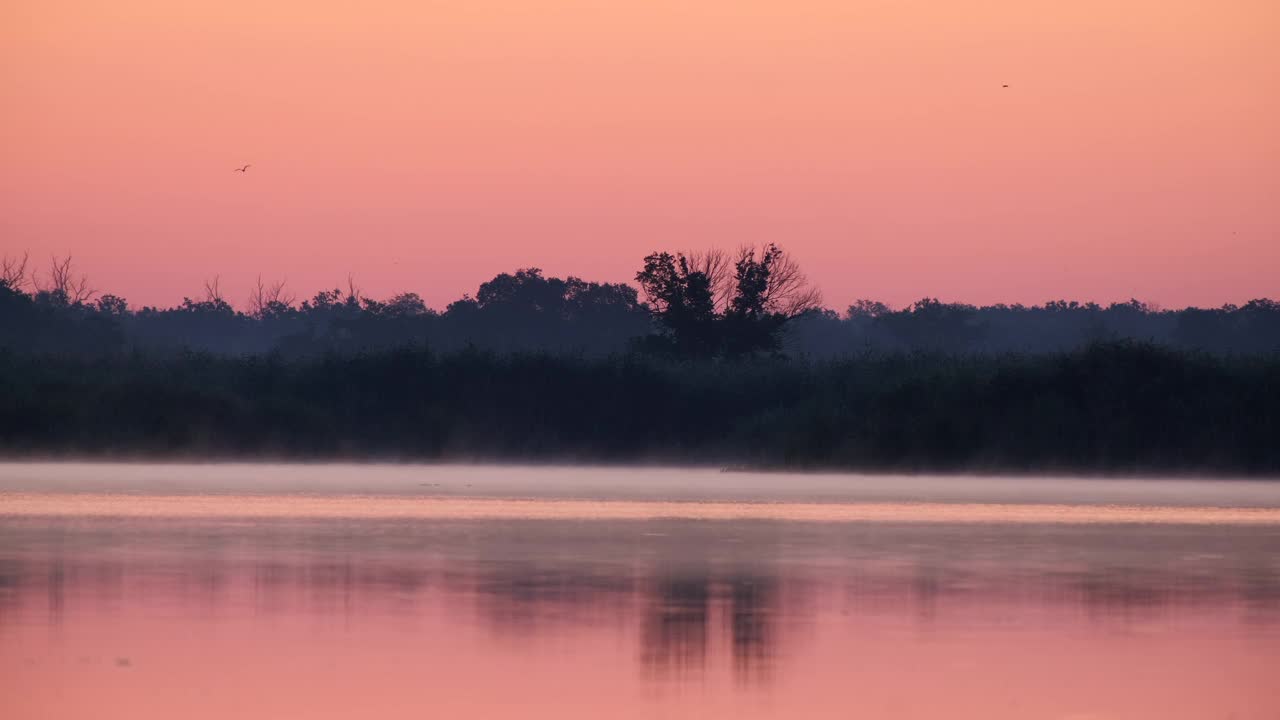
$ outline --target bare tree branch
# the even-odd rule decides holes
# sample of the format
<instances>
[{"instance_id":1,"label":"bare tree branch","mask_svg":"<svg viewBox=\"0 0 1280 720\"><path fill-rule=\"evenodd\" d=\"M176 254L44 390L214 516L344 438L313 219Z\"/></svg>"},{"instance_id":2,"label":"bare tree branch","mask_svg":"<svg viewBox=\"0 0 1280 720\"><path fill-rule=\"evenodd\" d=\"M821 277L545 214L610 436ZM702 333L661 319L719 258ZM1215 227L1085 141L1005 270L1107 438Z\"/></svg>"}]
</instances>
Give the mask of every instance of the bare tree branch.
<instances>
[{"instance_id":1,"label":"bare tree branch","mask_svg":"<svg viewBox=\"0 0 1280 720\"><path fill-rule=\"evenodd\" d=\"M251 291L249 301L249 312L255 316L262 317L276 310L290 307L296 298L293 294L285 290L287 281L283 280L275 283L265 284L259 274L255 286Z\"/></svg>"},{"instance_id":2,"label":"bare tree branch","mask_svg":"<svg viewBox=\"0 0 1280 720\"><path fill-rule=\"evenodd\" d=\"M816 288L810 286L807 278L791 255L774 244L770 244L760 249L761 258L770 258L768 284L764 294L764 305L767 310L791 318L820 307L821 301L821 292ZM752 248L744 248L743 252L751 252Z\"/></svg>"},{"instance_id":3,"label":"bare tree branch","mask_svg":"<svg viewBox=\"0 0 1280 720\"><path fill-rule=\"evenodd\" d=\"M205 294L205 301L217 304L225 303L225 299L220 288L220 276L216 275L210 280L205 280L204 284Z\"/></svg>"},{"instance_id":4,"label":"bare tree branch","mask_svg":"<svg viewBox=\"0 0 1280 720\"><path fill-rule=\"evenodd\" d=\"M685 254L691 271L703 273L709 279L716 310L722 312L727 308L736 290L734 275L734 262L724 250L717 248L711 248L704 251L692 251Z\"/></svg>"},{"instance_id":5,"label":"bare tree branch","mask_svg":"<svg viewBox=\"0 0 1280 720\"><path fill-rule=\"evenodd\" d=\"M353 304L359 304L362 297L362 293L360 288L355 283L353 274L349 273L347 280L348 287L347 296L347 302Z\"/></svg>"},{"instance_id":6,"label":"bare tree branch","mask_svg":"<svg viewBox=\"0 0 1280 720\"><path fill-rule=\"evenodd\" d=\"M55 296L69 304L81 304L89 300L97 292L88 285L87 276L81 275L77 277L74 271L73 257L69 254L61 260L55 255L51 257L48 284L40 283L33 272L31 282L38 292L47 293Z\"/></svg>"},{"instance_id":7,"label":"bare tree branch","mask_svg":"<svg viewBox=\"0 0 1280 720\"><path fill-rule=\"evenodd\" d=\"M788 253L773 243L762 246L742 245L732 254L717 248L691 252L681 255L688 260L689 270L705 274L710 282L717 312L726 312L738 292L736 270L739 263L748 260L768 263L768 283L763 296L764 310L789 317L794 317L821 306L821 291L809 286L808 281L798 264Z\"/></svg>"},{"instance_id":8,"label":"bare tree branch","mask_svg":"<svg viewBox=\"0 0 1280 720\"><path fill-rule=\"evenodd\" d=\"M288 306L292 306L296 299L295 294L290 291L286 293L285 288L286 281L281 281L273 286L272 291L273 301Z\"/></svg>"},{"instance_id":9,"label":"bare tree branch","mask_svg":"<svg viewBox=\"0 0 1280 720\"><path fill-rule=\"evenodd\" d=\"M30 253L24 252L20 258L11 258L6 254L0 261L0 283L16 291L20 291L31 280L28 276L27 269Z\"/></svg>"}]
</instances>

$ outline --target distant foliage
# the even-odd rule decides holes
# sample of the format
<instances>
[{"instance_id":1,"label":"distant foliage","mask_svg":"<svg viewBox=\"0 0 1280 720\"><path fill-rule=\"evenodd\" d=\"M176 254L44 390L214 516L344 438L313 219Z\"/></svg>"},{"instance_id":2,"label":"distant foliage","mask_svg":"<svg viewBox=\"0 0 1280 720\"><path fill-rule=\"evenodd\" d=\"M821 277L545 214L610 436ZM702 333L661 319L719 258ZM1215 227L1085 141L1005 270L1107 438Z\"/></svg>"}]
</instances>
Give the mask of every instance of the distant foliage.
<instances>
[{"instance_id":1,"label":"distant foliage","mask_svg":"<svg viewBox=\"0 0 1280 720\"><path fill-rule=\"evenodd\" d=\"M861 300L850 306L842 316L826 309L807 313L792 323L785 347L790 353L816 357L832 357L867 351L932 351L954 353L1046 353L1066 351L1099 342L1129 340L1169 347L1223 354L1266 354L1280 352L1280 303L1262 298L1240 306L1228 305L1215 309L1161 310L1134 300L1102 306L1097 304L1057 301L1040 306L1007 305L975 306L926 298L896 312L880 302Z\"/></svg>"},{"instance_id":2,"label":"distant foliage","mask_svg":"<svg viewBox=\"0 0 1280 720\"><path fill-rule=\"evenodd\" d=\"M841 313L821 307L818 293L808 285L795 262L775 245L729 252L651 253L635 277L638 286L545 276L537 267L500 274L440 311L428 307L419 295L408 291L383 300L366 297L349 277L344 288L325 289L299 302L283 281L258 281L241 310L223 295L217 276L206 282L202 291L173 308L131 307L123 297L96 291L68 258L52 258L47 269L37 270L27 256L0 258L0 348L22 353L110 354L194 350L229 355L276 353L289 358L420 346L446 352L470 347L501 352L545 352L595 357L632 352L661 357L739 359L751 356L835 358L868 352L1049 353L1078 349L1091 343L1128 340L1220 354L1280 353L1280 303L1266 299L1208 309L1161 310L1135 300L1107 305L1057 301L1040 306L998 305L980 307L925 298L897 311L878 301L858 300Z\"/></svg>"},{"instance_id":3,"label":"distant foliage","mask_svg":"<svg viewBox=\"0 0 1280 720\"><path fill-rule=\"evenodd\" d=\"M199 457L392 458L710 462L798 468L951 469L1280 473L1280 304L1268 299L1214 309L1161 310L1141 303L970 306L927 298L897 310L875 301L857 301L842 314L823 308L796 265L775 245L728 253L654 253L646 257L635 286L545 276L537 267L500 274L438 312L411 291L382 300L368 297L351 281L298 302L283 282L258 282L243 310L226 300L216 276L176 307L135 309L123 297L95 291L67 258L54 258L48 271L34 272L26 257L0 260L0 453Z\"/></svg>"},{"instance_id":4,"label":"distant foliage","mask_svg":"<svg viewBox=\"0 0 1280 720\"><path fill-rule=\"evenodd\" d=\"M1067 354L958 356L935 353L868 354L837 361L808 362L761 356L736 362L677 360L631 354L600 358L464 350L442 354L419 348L290 359L278 355L231 357L199 353L135 354L98 358L0 353L0 453L11 455L75 454L126 457L187 457L461 459L713 463L770 467L905 470L1280 473L1280 356L1217 356L1130 343L1100 343Z\"/></svg>"}]
</instances>

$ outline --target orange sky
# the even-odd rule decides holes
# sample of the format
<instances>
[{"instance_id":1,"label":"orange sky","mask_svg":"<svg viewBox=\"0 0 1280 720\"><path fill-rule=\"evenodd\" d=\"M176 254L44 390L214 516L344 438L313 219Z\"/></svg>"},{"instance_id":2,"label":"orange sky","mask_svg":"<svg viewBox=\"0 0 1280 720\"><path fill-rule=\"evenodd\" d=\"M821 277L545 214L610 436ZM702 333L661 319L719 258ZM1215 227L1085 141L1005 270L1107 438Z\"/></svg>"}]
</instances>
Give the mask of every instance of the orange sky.
<instances>
[{"instance_id":1,"label":"orange sky","mask_svg":"<svg viewBox=\"0 0 1280 720\"><path fill-rule=\"evenodd\" d=\"M373 296L412 289L438 307L500 271L530 265L601 280L629 280L649 250L778 241L795 253L834 308L864 296L901 304L925 295L972 302L1142 298L1169 306L1221 304L1280 294L1280 4L1273 0L953 0L368 0L364 2L212 0L10 0L0 5L0 254L71 252L96 285L140 303L170 304L198 293L204 278L220 273L233 300L242 301L254 276L285 277L301 295L344 282L348 271Z\"/></svg>"}]
</instances>

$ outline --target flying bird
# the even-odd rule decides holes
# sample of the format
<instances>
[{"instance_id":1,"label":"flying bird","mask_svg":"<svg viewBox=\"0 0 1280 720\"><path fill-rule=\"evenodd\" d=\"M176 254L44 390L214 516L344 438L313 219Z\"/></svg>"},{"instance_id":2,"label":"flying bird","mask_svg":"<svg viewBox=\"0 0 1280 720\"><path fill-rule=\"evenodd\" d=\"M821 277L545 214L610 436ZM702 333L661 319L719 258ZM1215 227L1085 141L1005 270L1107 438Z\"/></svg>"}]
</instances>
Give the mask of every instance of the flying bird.
<instances>
[{"instance_id":1,"label":"flying bird","mask_svg":"<svg viewBox=\"0 0 1280 720\"><path fill-rule=\"evenodd\" d=\"M237 168L234 169L235 172L243 172L241 173L247 172L247 169L252 166L249 164L244 165L244 166Z\"/></svg>"},{"instance_id":2,"label":"flying bird","mask_svg":"<svg viewBox=\"0 0 1280 720\"><path fill-rule=\"evenodd\" d=\"M1004 88L1008 88L1011 87L1007 84L1003 84L1002 87Z\"/></svg>"}]
</instances>

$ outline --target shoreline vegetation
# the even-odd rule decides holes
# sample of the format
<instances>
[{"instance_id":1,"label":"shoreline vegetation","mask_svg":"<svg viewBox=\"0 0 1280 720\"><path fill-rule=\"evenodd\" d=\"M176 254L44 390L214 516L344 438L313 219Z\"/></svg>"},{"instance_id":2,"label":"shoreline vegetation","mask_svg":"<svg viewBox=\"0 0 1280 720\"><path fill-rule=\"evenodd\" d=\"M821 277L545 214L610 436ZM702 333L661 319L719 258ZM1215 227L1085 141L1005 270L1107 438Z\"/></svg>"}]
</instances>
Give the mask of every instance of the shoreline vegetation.
<instances>
[{"instance_id":1,"label":"shoreline vegetation","mask_svg":"<svg viewBox=\"0 0 1280 720\"><path fill-rule=\"evenodd\" d=\"M689 464L733 469L1015 473L1280 475L1280 303L1259 298L1242 306L1164 311L1139 303L977 307L925 299L901 310L862 300L840 315L826 308L787 253L772 245L728 253L654 253L644 258L635 286L546 277L535 268L503 273L439 313L408 292L381 302L364 296L353 283L297 303L282 284L258 284L245 310L234 309L211 280L202 298L169 309L132 308L119 296L96 294L65 258L36 274L25 258L0 263L0 456L207 460L375 460Z\"/></svg>"},{"instance_id":2,"label":"shoreline vegetation","mask_svg":"<svg viewBox=\"0 0 1280 720\"><path fill-rule=\"evenodd\" d=\"M680 361L635 355L593 358L467 350L448 354L409 348L375 353L291 359L274 356L226 357L203 353L98 357L0 354L0 453L10 457L71 456L86 458L172 459L481 460L521 462L678 463L759 469L998 472L1280 474L1280 358L1273 356L1215 356L1128 342L1099 344L1058 354L959 356L926 353L870 355L820 363L768 357L734 362Z\"/></svg>"},{"instance_id":3,"label":"shoreline vegetation","mask_svg":"<svg viewBox=\"0 0 1280 720\"><path fill-rule=\"evenodd\" d=\"M1062 300L1035 306L1001 304L978 306L926 298L896 309L874 300L858 300L840 312L824 306L792 259L773 245L737 253L650 254L636 277L636 286L546 276L536 267L498 275L442 310L430 309L416 293L405 292L380 300L366 296L352 280L299 302L284 282L259 282L239 308L226 297L215 275L197 295L173 307L133 307L121 296L95 291L67 258L52 258L48 270L36 270L28 257L0 257L0 351L84 355L197 351L222 355L275 354L292 357L373 352L411 346L446 352L468 349L597 357L633 353L681 358L774 355L821 360L873 353L1032 354L1073 351L1095 342L1131 341L1213 354L1280 354L1280 302L1260 297L1241 305L1167 310L1136 300L1108 305Z\"/></svg>"}]
</instances>

